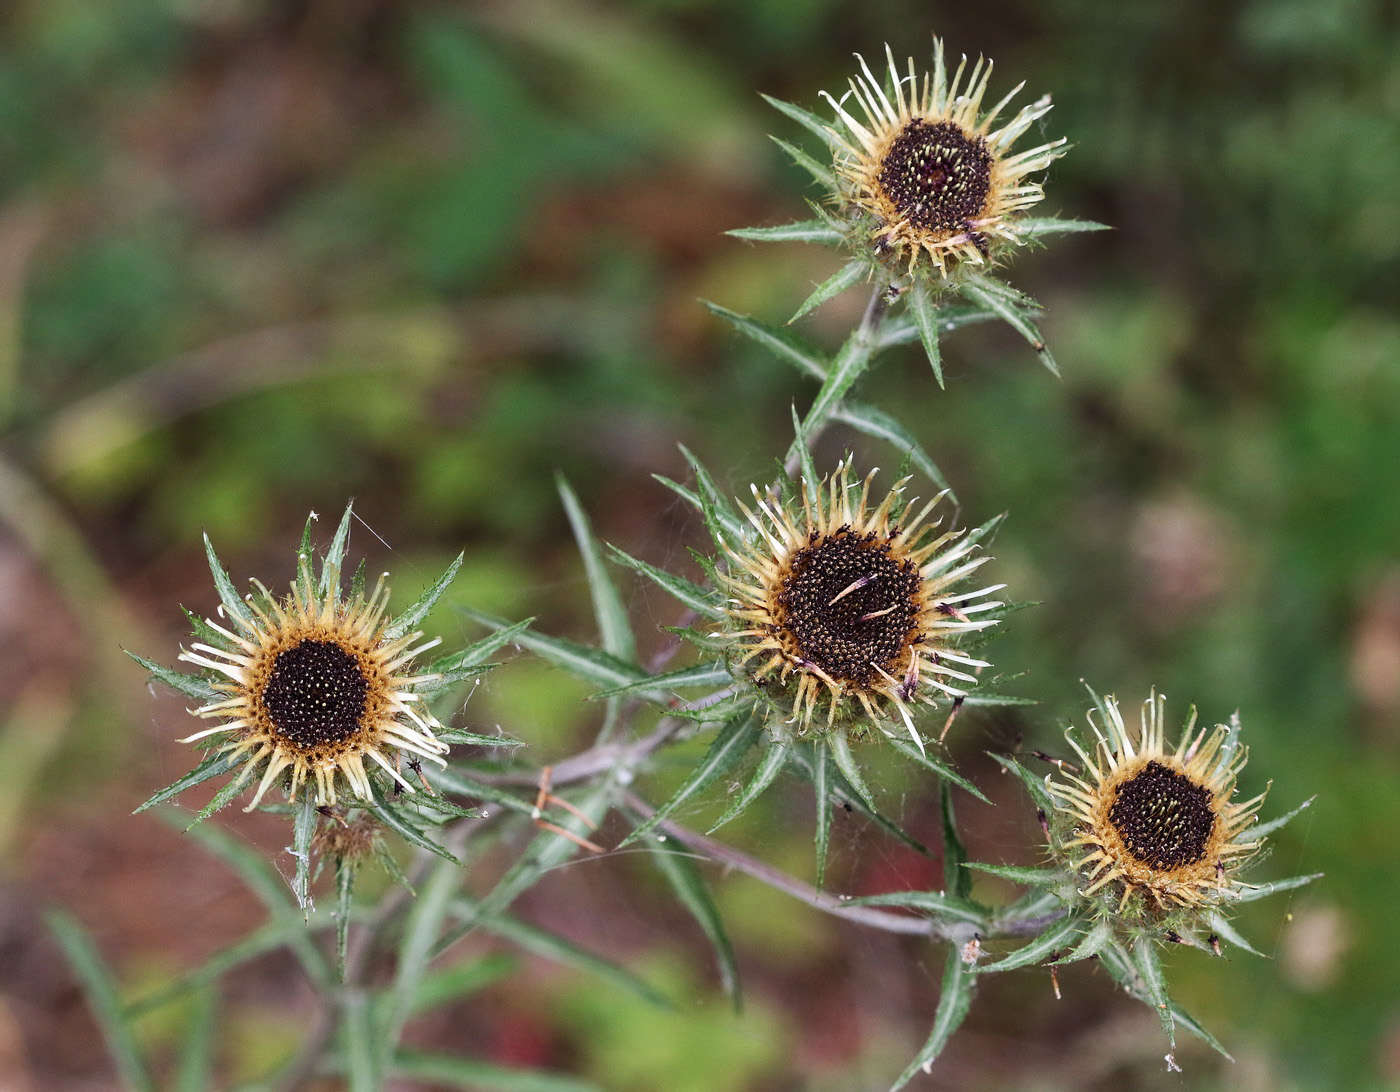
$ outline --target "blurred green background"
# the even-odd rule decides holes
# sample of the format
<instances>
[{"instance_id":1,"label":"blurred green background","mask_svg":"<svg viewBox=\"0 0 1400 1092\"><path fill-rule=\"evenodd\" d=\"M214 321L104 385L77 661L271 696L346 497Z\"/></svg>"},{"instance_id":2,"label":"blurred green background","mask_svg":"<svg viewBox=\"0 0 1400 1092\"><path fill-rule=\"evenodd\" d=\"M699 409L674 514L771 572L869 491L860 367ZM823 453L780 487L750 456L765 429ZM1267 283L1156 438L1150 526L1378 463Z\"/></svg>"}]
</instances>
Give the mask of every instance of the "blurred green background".
<instances>
[{"instance_id":1,"label":"blurred green background","mask_svg":"<svg viewBox=\"0 0 1400 1092\"><path fill-rule=\"evenodd\" d=\"M369 528L351 548L394 572L404 602L465 544L468 561L451 599L586 636L587 595L552 479L563 468L610 542L693 575L684 544L703 545L693 520L650 475L684 478L683 441L737 494L769 470L812 388L708 316L697 296L779 323L839 262L831 252L726 239L726 228L803 218L809 189L764 134L801 138L757 93L819 106L817 90L844 87L854 50L928 58L930 32L998 62L991 93L1054 94L1044 133L1075 145L1050 176L1043 210L1116 227L1019 257L1009 278L1047 305L1044 329L1065 374L1056 381L1006 329L964 329L944 343L945 393L915 349L886 358L861 395L901 414L957 489L968 522L1010 512L987 571L1036 607L1013 615L988 651L1035 709L961 721L954 752L1001 806L961 805L976 855L1033 862L1035 817L981 756L987 748L1059 748L1057 729L1087 706L1080 679L1133 705L1153 686L1216 721L1240 709L1252 750L1243 790L1273 785L1266 816L1318 795L1253 878L1326 871L1311 889L1249 905L1240 926L1271 959L1173 954L1174 989L1238 1060L1184 1048L1185 1079L1164 1075L1156 1020L1089 967L1061 975L1062 1002L1039 971L991 984L926 1088L1400 1088L1400 315L1400 15L1381 0L1243 0L1187 4L996 0L981 5L843 0L397 0L13 0L0 11L0 1081L17 1089L93 1088L113 1079L98 1045L72 1042L83 1004L35 916L50 901L75 909L129 982L157 980L242 934L257 911L190 843L127 811L189 763L179 702L148 691L121 646L173 662L184 606L212 609L198 535L207 528L235 576L282 583L306 511L337 512L349 496ZM646 1009L608 987L527 964L445 1039L484 1058L564 1068L615 1089L858 1089L886 1084L928 1033L939 955L822 920L740 878L718 883L751 981L748 1014L728 1016L699 939L627 860L574 867L530 894L521 911L621 956L688 1001L681 1017ZM584 745L596 712L567 678L526 662L503 669L471 699L463 723L519 734L548 762ZM229 987L227 1072L246 1076L290 1048L287 1016L308 1003L289 969L270 964ZM803 876L811 873L811 802L791 784L731 834ZM837 822L839 881L852 890L940 881L857 824ZM930 788L895 770L886 790L914 828L936 831ZM805 336L832 345L863 304L849 297L803 323ZM676 619L662 598L631 584L643 635ZM833 433L819 454L831 461L850 443L887 467L899 456ZM277 850L282 831L237 816L242 835ZM449 608L434 619L449 641L476 632Z\"/></svg>"}]
</instances>

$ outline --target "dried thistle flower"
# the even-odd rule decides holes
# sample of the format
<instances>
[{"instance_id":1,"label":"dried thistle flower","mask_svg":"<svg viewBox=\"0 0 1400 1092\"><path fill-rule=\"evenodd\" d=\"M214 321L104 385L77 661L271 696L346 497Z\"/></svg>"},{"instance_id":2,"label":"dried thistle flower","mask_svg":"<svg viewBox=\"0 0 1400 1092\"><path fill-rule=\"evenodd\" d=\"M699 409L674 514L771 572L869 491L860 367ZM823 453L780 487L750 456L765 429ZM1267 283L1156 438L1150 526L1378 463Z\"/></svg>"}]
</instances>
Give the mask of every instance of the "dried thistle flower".
<instances>
[{"instance_id":1,"label":"dried thistle flower","mask_svg":"<svg viewBox=\"0 0 1400 1092\"><path fill-rule=\"evenodd\" d=\"M888 83L877 78L859 54L861 72L839 100L822 92L835 109L841 128L830 130L837 138L834 166L844 201L861 213L860 229L878 257L885 257L903 273L913 274L922 265L935 267L946 278L962 263L980 266L991 262L999 249L1018 244L1017 216L1043 198L1042 185L1030 179L1066 151L1063 138L1012 154L1011 145L1052 107L1048 95L1024 107L998 128L992 127L1023 83L984 113L982 105L993 66L979 57L964 85L965 56L949 81L941 39L934 38L934 69L920 78L911 59L902 75L887 45ZM847 107L851 98L859 104L861 117Z\"/></svg>"},{"instance_id":2,"label":"dried thistle flower","mask_svg":"<svg viewBox=\"0 0 1400 1092\"><path fill-rule=\"evenodd\" d=\"M344 787L354 796L373 802L371 775L377 767L404 792L416 791L399 770L402 755L443 765L448 747L434 734L443 728L424 704L423 694L443 681L438 673L414 673L414 658L438 644L385 619L389 592L383 576L367 597L361 570L346 597L339 585L339 565L349 514L347 509L334 558L326 557L319 579L313 574L309 544L305 539L289 595L279 599L254 579L255 592L240 601L229 593L228 579L210 550L210 559L224 604L220 611L227 625L211 620L196 624L198 640L178 657L211 673L214 698L194 711L196 716L221 722L185 738L183 743L226 735L216 750L231 765L243 766L234 784L242 784L262 770L247 811L256 807L271 786L283 777L289 800L314 784L315 804L334 807Z\"/></svg>"},{"instance_id":3,"label":"dried thistle flower","mask_svg":"<svg viewBox=\"0 0 1400 1092\"><path fill-rule=\"evenodd\" d=\"M1061 802L1053 821L1052 845L1085 883L1079 894L1087 898L1109 895L1103 910L1116 916L1165 919L1178 911L1191 912L1230 901L1239 893L1238 870L1259 848L1260 842L1246 838L1264 795L1242 802L1232 800L1238 774L1246 762L1246 750L1237 742L1238 724L1195 730L1196 712L1191 711L1175 749L1168 749L1163 726L1165 699L1155 693L1143 705L1139 732L1128 732L1115 699L1107 698L1087 719L1095 741L1087 749L1068 731L1066 737L1084 765L1078 775L1062 769L1062 780L1050 779L1048 791Z\"/></svg>"},{"instance_id":4,"label":"dried thistle flower","mask_svg":"<svg viewBox=\"0 0 1400 1092\"><path fill-rule=\"evenodd\" d=\"M961 591L953 590L989 558L975 553L977 533L942 532L924 522L942 495L911 516L903 502L904 478L873 508L869 505L872 475L852 483L850 459L823 481L800 479L800 500L773 501L754 490L758 513L742 508L755 533L738 547L726 547L730 567L722 578L730 597L726 610L732 662L784 710L798 735L814 730L856 729L867 722L888 733L892 715L899 718L912 739L923 747L910 710L942 696L961 699L986 663L954 650L960 635L992 626L996 619L976 617L1003 604L984 598L1004 585ZM826 701L824 718L817 708Z\"/></svg>"}]
</instances>

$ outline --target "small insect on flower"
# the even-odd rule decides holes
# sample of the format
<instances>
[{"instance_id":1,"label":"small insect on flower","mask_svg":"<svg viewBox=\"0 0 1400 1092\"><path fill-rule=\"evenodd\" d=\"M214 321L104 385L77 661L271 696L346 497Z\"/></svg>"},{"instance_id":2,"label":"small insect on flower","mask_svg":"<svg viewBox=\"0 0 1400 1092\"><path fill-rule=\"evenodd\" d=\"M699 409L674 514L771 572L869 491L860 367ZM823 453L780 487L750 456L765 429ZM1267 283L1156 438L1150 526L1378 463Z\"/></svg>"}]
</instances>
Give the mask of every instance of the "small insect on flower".
<instances>
[{"instance_id":1,"label":"small insect on flower","mask_svg":"<svg viewBox=\"0 0 1400 1092\"><path fill-rule=\"evenodd\" d=\"M244 600L224 596L225 625L210 619L196 629L200 639L178 657L211 673L218 698L193 711L198 717L220 721L182 741L225 735L217 751L242 768L234 784L243 784L260 768L262 773L246 811L256 807L270 787L283 777L289 800L314 783L315 803L324 808L336 806L342 784L357 798L374 801L371 774L377 766L402 792L416 791L397 769L404 755L415 765L421 757L442 766L448 747L434 735L441 726L424 704L423 694L441 679L434 673L414 674L413 659L440 642L422 640L421 632L400 632L384 618L389 594L383 576L368 597L358 575L351 594L344 598L339 584L339 559L325 561L319 581L312 572L309 545L304 544L289 596L276 599L259 581ZM228 580L210 552L217 582Z\"/></svg>"},{"instance_id":2,"label":"small insect on flower","mask_svg":"<svg viewBox=\"0 0 1400 1092\"><path fill-rule=\"evenodd\" d=\"M741 506L754 532L744 544L724 547L730 564L723 580L730 597L726 607L728 637L734 649L731 661L786 712L796 734L837 729L860 732L866 722L889 734L894 716L922 749L923 741L911 718L911 707L964 696L986 662L954 651L959 636L995 625L995 618L978 617L1003 604L985 598L1004 584L957 592L957 586L989 558L976 553L977 532L938 532L924 522L942 494L913 514L903 506L904 478L872 509L868 503L873 474L854 484L848 458L830 478L818 482L800 479L800 505L776 502L754 491L759 514ZM817 710L823 698L827 704L824 719Z\"/></svg>"},{"instance_id":3,"label":"small insect on flower","mask_svg":"<svg viewBox=\"0 0 1400 1092\"><path fill-rule=\"evenodd\" d=\"M1114 914L1159 917L1227 902L1238 889L1237 870L1261 845L1244 837L1264 797L1232 801L1237 775L1246 762L1246 750L1236 742L1237 725L1195 729L1196 714L1193 708L1174 751L1166 748L1163 725L1165 699L1155 694L1143 704L1140 732L1129 734L1114 698L1105 699L1088 721L1096 743L1087 750L1067 731L1067 738L1084 765L1078 776L1061 766L1062 780L1050 779L1048 788L1062 803L1054 817L1052 845L1084 879L1083 897L1109 893ZM1169 939L1175 933L1172 925L1163 935Z\"/></svg>"},{"instance_id":4,"label":"small insect on flower","mask_svg":"<svg viewBox=\"0 0 1400 1092\"><path fill-rule=\"evenodd\" d=\"M1023 85L1019 85L984 114L981 109L993 66L979 57L963 87L964 57L949 82L941 40L934 38L934 71L920 78L911 59L902 75L887 45L888 80L878 79L860 55L861 75L851 81L849 91L838 100L822 92L834 108L841 128L831 130L838 141L834 164L845 202L864 215L864 227L877 255L887 256L902 272L913 273L922 261L932 265L945 278L962 262L983 266L999 247L1019 243L1016 216L1044 197L1041 185L1028 179L1065 152L1063 139L1011 154L1011 145L1052 107L1048 96L1026 106L998 128L992 125Z\"/></svg>"}]
</instances>

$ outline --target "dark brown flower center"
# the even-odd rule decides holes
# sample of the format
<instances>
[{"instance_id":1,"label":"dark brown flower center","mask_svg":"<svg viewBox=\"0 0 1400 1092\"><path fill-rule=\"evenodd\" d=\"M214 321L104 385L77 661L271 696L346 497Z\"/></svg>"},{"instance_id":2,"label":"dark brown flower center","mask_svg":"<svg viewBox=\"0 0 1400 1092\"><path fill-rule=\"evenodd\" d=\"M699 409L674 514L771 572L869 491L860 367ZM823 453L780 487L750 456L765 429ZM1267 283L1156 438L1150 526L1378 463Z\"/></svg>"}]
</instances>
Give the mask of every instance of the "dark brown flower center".
<instances>
[{"instance_id":1,"label":"dark brown flower center","mask_svg":"<svg viewBox=\"0 0 1400 1092\"><path fill-rule=\"evenodd\" d=\"M891 673L902 653L920 638L916 628L922 577L913 561L892 557L887 540L879 542L874 534L857 535L843 528L832 535L822 535L794 554L777 598L778 622L795 642L798 653L833 679L864 688L882 688L883 679L875 666Z\"/></svg>"},{"instance_id":2,"label":"dark brown flower center","mask_svg":"<svg viewBox=\"0 0 1400 1092\"><path fill-rule=\"evenodd\" d=\"M359 728L366 706L368 685L357 659L336 643L317 640L305 640L279 653L262 694L263 703L276 729L289 742L307 747L340 742L350 737Z\"/></svg>"},{"instance_id":3,"label":"dark brown flower center","mask_svg":"<svg viewBox=\"0 0 1400 1092\"><path fill-rule=\"evenodd\" d=\"M1198 863L1203 859L1216 822L1211 790L1155 761L1149 761L1140 772L1119 787L1108 817L1137 861L1154 869L1169 870Z\"/></svg>"},{"instance_id":4,"label":"dark brown flower center","mask_svg":"<svg viewBox=\"0 0 1400 1092\"><path fill-rule=\"evenodd\" d=\"M982 217L991 184L992 155L981 137L967 135L959 126L949 122L932 123L917 117L906 124L884 156L878 178L879 186L909 223L923 230L939 233L959 233L973 230L972 222Z\"/></svg>"}]
</instances>

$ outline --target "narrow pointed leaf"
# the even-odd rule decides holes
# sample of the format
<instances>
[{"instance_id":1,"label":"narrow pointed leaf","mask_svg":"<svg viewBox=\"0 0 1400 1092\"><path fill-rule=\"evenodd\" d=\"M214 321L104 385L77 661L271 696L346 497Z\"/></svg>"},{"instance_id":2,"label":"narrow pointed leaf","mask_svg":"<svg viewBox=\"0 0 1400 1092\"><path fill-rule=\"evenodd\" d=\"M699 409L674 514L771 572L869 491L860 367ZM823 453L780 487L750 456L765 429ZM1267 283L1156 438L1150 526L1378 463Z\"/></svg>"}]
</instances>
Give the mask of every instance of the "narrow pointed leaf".
<instances>
[{"instance_id":1,"label":"narrow pointed leaf","mask_svg":"<svg viewBox=\"0 0 1400 1092\"><path fill-rule=\"evenodd\" d=\"M393 640L415 630L440 599L459 571L464 561L464 553L459 553L443 574L411 605L388 625L384 632L385 639Z\"/></svg>"},{"instance_id":2,"label":"narrow pointed leaf","mask_svg":"<svg viewBox=\"0 0 1400 1092\"><path fill-rule=\"evenodd\" d=\"M762 98L771 106L801 125L831 147L837 147L841 139L833 133L828 123L816 115L796 105L769 96L761 93Z\"/></svg>"},{"instance_id":3,"label":"narrow pointed leaf","mask_svg":"<svg viewBox=\"0 0 1400 1092\"><path fill-rule=\"evenodd\" d=\"M514 637L514 642L547 660L595 684L605 686L619 686L645 679L646 675L641 669L603 651L560 638L550 637L528 630L519 630ZM498 617L464 607L463 613L484 625L503 630L511 627L512 623Z\"/></svg>"},{"instance_id":4,"label":"narrow pointed leaf","mask_svg":"<svg viewBox=\"0 0 1400 1092\"><path fill-rule=\"evenodd\" d=\"M971 876L966 866L968 859L967 852L957 831L950 787L945 780L940 787L940 809L943 839L945 888L961 898L969 898L971 891Z\"/></svg>"},{"instance_id":5,"label":"narrow pointed leaf","mask_svg":"<svg viewBox=\"0 0 1400 1092\"><path fill-rule=\"evenodd\" d=\"M1286 814L1266 822L1255 825L1246 832L1249 839L1254 840L1265 838L1276 832L1311 806L1316 799L1315 795L1309 798Z\"/></svg>"},{"instance_id":6,"label":"narrow pointed leaf","mask_svg":"<svg viewBox=\"0 0 1400 1092\"><path fill-rule=\"evenodd\" d=\"M228 695L222 695L206 680L198 676L186 674L172 670L127 650L126 655L139 664L158 680L185 696L203 704L219 700Z\"/></svg>"},{"instance_id":7,"label":"narrow pointed leaf","mask_svg":"<svg viewBox=\"0 0 1400 1092\"><path fill-rule=\"evenodd\" d=\"M912 285L908 295L908 307L919 333L919 337L934 373L939 386L944 387L939 340L939 310L923 282L916 279Z\"/></svg>"},{"instance_id":8,"label":"narrow pointed leaf","mask_svg":"<svg viewBox=\"0 0 1400 1092\"><path fill-rule=\"evenodd\" d=\"M133 814L139 813L170 800L181 793L212 778L231 771L234 767L230 765L227 755L217 753L206 756L195 769L175 782L154 794L134 810Z\"/></svg>"},{"instance_id":9,"label":"narrow pointed leaf","mask_svg":"<svg viewBox=\"0 0 1400 1092\"><path fill-rule=\"evenodd\" d=\"M341 982L345 982L346 962L348 947L348 934L353 902L353 891L356 868L354 862L336 861L335 869L337 890L334 916L336 927L336 960Z\"/></svg>"},{"instance_id":10,"label":"narrow pointed leaf","mask_svg":"<svg viewBox=\"0 0 1400 1092\"><path fill-rule=\"evenodd\" d=\"M733 720L717 734L708 751L674 795L622 841L618 848L622 848L646 836L680 805L700 793L718 778L729 772L758 739L761 730L754 715L748 715Z\"/></svg>"},{"instance_id":11,"label":"narrow pointed leaf","mask_svg":"<svg viewBox=\"0 0 1400 1092\"><path fill-rule=\"evenodd\" d=\"M870 269L868 263L862 258L855 258L813 291L788 321L789 326L828 300L867 279Z\"/></svg>"},{"instance_id":12,"label":"narrow pointed leaf","mask_svg":"<svg viewBox=\"0 0 1400 1092\"><path fill-rule=\"evenodd\" d=\"M753 776L743 790L731 803L719 820L711 827L708 833L712 833L741 814L769 787L786 764L791 754L792 744L787 741L772 741L765 751Z\"/></svg>"},{"instance_id":13,"label":"narrow pointed leaf","mask_svg":"<svg viewBox=\"0 0 1400 1092\"><path fill-rule=\"evenodd\" d=\"M830 833L832 814L829 787L831 765L826 744L819 740L812 747L812 769L816 814L815 844L816 848L816 887L823 890L830 842Z\"/></svg>"},{"instance_id":14,"label":"narrow pointed leaf","mask_svg":"<svg viewBox=\"0 0 1400 1092\"><path fill-rule=\"evenodd\" d=\"M771 352L778 358L791 364L801 372L820 381L824 379L830 365L826 355L790 331L763 322L707 301L702 301L711 312L731 324L736 330Z\"/></svg>"},{"instance_id":15,"label":"narrow pointed leaf","mask_svg":"<svg viewBox=\"0 0 1400 1092\"><path fill-rule=\"evenodd\" d=\"M970 278L959 285L959 290L972 301L993 311L1004 321L1023 336L1040 358L1042 363L1056 376L1060 374L1057 366L1037 327L1028 317L1025 309L1009 301L1005 295L989 287L982 278Z\"/></svg>"},{"instance_id":16,"label":"narrow pointed leaf","mask_svg":"<svg viewBox=\"0 0 1400 1092\"><path fill-rule=\"evenodd\" d=\"M970 1007L976 984L976 975L962 962L959 945L952 945L946 959L940 997L931 1031L928 1039L915 1058L891 1087L891 1092L897 1092L922 1072L928 1072L953 1034L965 1019Z\"/></svg>"},{"instance_id":17,"label":"narrow pointed leaf","mask_svg":"<svg viewBox=\"0 0 1400 1092\"><path fill-rule=\"evenodd\" d=\"M340 574L348 543L353 506L352 502L346 507L330 545L323 558L318 588L319 596L323 599L329 594L332 588L339 590L340 582Z\"/></svg>"},{"instance_id":18,"label":"narrow pointed leaf","mask_svg":"<svg viewBox=\"0 0 1400 1092\"><path fill-rule=\"evenodd\" d=\"M1224 1058L1232 1062L1234 1058L1208 1030L1191 1016L1179 1007L1175 1002L1169 1004L1171 1018L1179 1025L1204 1042Z\"/></svg>"},{"instance_id":19,"label":"narrow pointed leaf","mask_svg":"<svg viewBox=\"0 0 1400 1092\"><path fill-rule=\"evenodd\" d=\"M715 687L726 686L733 683L733 677L722 662L706 662L648 677L638 682L597 692L591 696L594 700L634 694L649 696L662 704L670 704L671 699L663 692L682 687L706 686Z\"/></svg>"},{"instance_id":20,"label":"narrow pointed leaf","mask_svg":"<svg viewBox=\"0 0 1400 1092\"><path fill-rule=\"evenodd\" d=\"M964 866L970 869L999 877L1025 886L1049 886L1062 882L1065 878L1064 872L1056 868L1039 868L1022 866L1000 865L970 861Z\"/></svg>"},{"instance_id":21,"label":"narrow pointed leaf","mask_svg":"<svg viewBox=\"0 0 1400 1092\"><path fill-rule=\"evenodd\" d=\"M719 595L713 590L645 563L614 547L608 546L615 560L648 578L669 593L688 609L705 618L717 619L723 616Z\"/></svg>"},{"instance_id":22,"label":"narrow pointed leaf","mask_svg":"<svg viewBox=\"0 0 1400 1092\"><path fill-rule=\"evenodd\" d=\"M858 765L855 760L846 737L840 733L833 733L829 739L831 753L838 769L862 801L873 811L878 811L870 790L865 783Z\"/></svg>"},{"instance_id":23,"label":"narrow pointed leaf","mask_svg":"<svg viewBox=\"0 0 1400 1092\"><path fill-rule=\"evenodd\" d=\"M988 751L989 756L999 763L1004 769L1016 775L1025 785L1030 794L1035 805L1048 816L1054 812L1056 805L1046 786L1045 779L1036 775L1014 758Z\"/></svg>"},{"instance_id":24,"label":"narrow pointed leaf","mask_svg":"<svg viewBox=\"0 0 1400 1092\"><path fill-rule=\"evenodd\" d=\"M195 818L185 829L187 831L226 806L241 792L250 787L247 783L239 783L237 778L233 778L219 789L214 796L198 813Z\"/></svg>"},{"instance_id":25,"label":"narrow pointed leaf","mask_svg":"<svg viewBox=\"0 0 1400 1092\"><path fill-rule=\"evenodd\" d=\"M835 188L836 180L831 168L819 162L800 148L777 137L770 137L793 161L797 165L808 172L816 182L829 190Z\"/></svg>"},{"instance_id":26,"label":"narrow pointed leaf","mask_svg":"<svg viewBox=\"0 0 1400 1092\"><path fill-rule=\"evenodd\" d=\"M849 336L839 351L823 384L802 422L801 432L804 436L810 434L824 423L828 417L839 409L847 393L868 367L871 359L871 341L858 329ZM788 460L796 454L796 441L788 453Z\"/></svg>"},{"instance_id":27,"label":"narrow pointed leaf","mask_svg":"<svg viewBox=\"0 0 1400 1092\"><path fill-rule=\"evenodd\" d=\"M81 984L123 1085L131 1092L155 1092L155 1086L140 1055L134 1031L123 1010L115 981L93 942L78 921L66 912L55 910L47 913L47 921Z\"/></svg>"},{"instance_id":28,"label":"narrow pointed leaf","mask_svg":"<svg viewBox=\"0 0 1400 1092\"><path fill-rule=\"evenodd\" d=\"M724 234L752 241L779 242L793 241L826 244L839 244L843 239L842 233L820 220L810 220L769 227L743 228L729 230Z\"/></svg>"},{"instance_id":29,"label":"narrow pointed leaf","mask_svg":"<svg viewBox=\"0 0 1400 1092\"><path fill-rule=\"evenodd\" d=\"M622 599L607 570L603 555L588 518L567 480L560 473L556 478L556 484L584 563L594 610L603 649L611 655L628 662L636 661L636 644Z\"/></svg>"},{"instance_id":30,"label":"narrow pointed leaf","mask_svg":"<svg viewBox=\"0 0 1400 1092\"><path fill-rule=\"evenodd\" d=\"M1037 965L1047 960L1056 952L1074 948L1087 931L1085 923L1078 918L1066 917L1056 922L1034 939L1000 960L980 966L979 973L983 974L1003 972L1031 965Z\"/></svg>"},{"instance_id":31,"label":"narrow pointed leaf","mask_svg":"<svg viewBox=\"0 0 1400 1092\"><path fill-rule=\"evenodd\" d=\"M469 959L447 967L430 969L421 979L413 1000L413 1016L428 1013L444 1005L467 997L510 976L519 970L520 962L516 957L503 953L496 953L479 958Z\"/></svg>"},{"instance_id":32,"label":"narrow pointed leaf","mask_svg":"<svg viewBox=\"0 0 1400 1092\"><path fill-rule=\"evenodd\" d=\"M870 404L845 401L832 413L833 417L868 435L886 441L903 453L907 453L915 467L941 490L949 490L949 497L956 503L957 499L940 470L905 426L890 414Z\"/></svg>"},{"instance_id":33,"label":"narrow pointed leaf","mask_svg":"<svg viewBox=\"0 0 1400 1092\"><path fill-rule=\"evenodd\" d=\"M435 733L438 739L442 742L454 745L469 745L496 748L517 748L525 746L523 741L500 735L489 735L474 733L462 729L448 728Z\"/></svg>"},{"instance_id":34,"label":"narrow pointed leaf","mask_svg":"<svg viewBox=\"0 0 1400 1092\"><path fill-rule=\"evenodd\" d=\"M654 843L651 845L652 857L680 901L700 925L714 952L722 985L736 1012L742 1011L742 996L735 954L719 912L702 876L689 856Z\"/></svg>"},{"instance_id":35,"label":"narrow pointed leaf","mask_svg":"<svg viewBox=\"0 0 1400 1092\"><path fill-rule=\"evenodd\" d=\"M1094 221L1065 219L1053 218L1027 218L1014 221L1014 231L1024 237L1035 237L1054 234L1093 232L1111 230L1111 226Z\"/></svg>"},{"instance_id":36,"label":"narrow pointed leaf","mask_svg":"<svg viewBox=\"0 0 1400 1092\"><path fill-rule=\"evenodd\" d=\"M431 839L402 813L398 808L386 801L377 800L365 805L384 825L395 831L412 844L429 851L455 864L459 864L456 858L442 846Z\"/></svg>"},{"instance_id":37,"label":"narrow pointed leaf","mask_svg":"<svg viewBox=\"0 0 1400 1092\"><path fill-rule=\"evenodd\" d=\"M308 921L313 907L310 889L311 859L311 843L317 822L318 814L311 794L306 793L295 811L293 830L293 843L291 850L295 863L292 887L294 897Z\"/></svg>"},{"instance_id":38,"label":"narrow pointed leaf","mask_svg":"<svg viewBox=\"0 0 1400 1092\"><path fill-rule=\"evenodd\" d=\"M1136 972L1144 995L1140 997L1156 1011L1164 1031L1173 1050L1176 1044L1174 1020L1170 1000L1157 946L1145 935L1131 949L1132 964Z\"/></svg>"},{"instance_id":39,"label":"narrow pointed leaf","mask_svg":"<svg viewBox=\"0 0 1400 1092\"><path fill-rule=\"evenodd\" d=\"M502 789L474 780L469 771L451 764L446 770L433 770L433 782L440 791L498 804L521 814L531 814L533 809L532 803L514 796Z\"/></svg>"},{"instance_id":40,"label":"narrow pointed leaf","mask_svg":"<svg viewBox=\"0 0 1400 1092\"><path fill-rule=\"evenodd\" d=\"M794 434L793 447L798 456L798 464L802 479L808 483L809 488L815 490L821 478L815 467L804 429L798 417L795 406L791 406L791 411Z\"/></svg>"},{"instance_id":41,"label":"narrow pointed leaf","mask_svg":"<svg viewBox=\"0 0 1400 1092\"><path fill-rule=\"evenodd\" d=\"M966 899L954 895L928 891L906 891L849 899L850 905L882 906L900 907L916 911L935 919L950 919L971 925L981 930L987 926L988 914L986 909Z\"/></svg>"},{"instance_id":42,"label":"narrow pointed leaf","mask_svg":"<svg viewBox=\"0 0 1400 1092\"><path fill-rule=\"evenodd\" d=\"M997 320L998 315L990 309L968 303L940 303L937 312L938 333L944 334L964 326ZM881 325L876 342L877 350L922 341L922 331L912 315L907 312L887 317Z\"/></svg>"},{"instance_id":43,"label":"narrow pointed leaf","mask_svg":"<svg viewBox=\"0 0 1400 1092\"><path fill-rule=\"evenodd\" d=\"M1096 957L1111 944L1113 937L1113 928L1108 922L1099 922L1089 929L1075 947L1054 961L1055 965L1062 965Z\"/></svg>"},{"instance_id":44,"label":"narrow pointed leaf","mask_svg":"<svg viewBox=\"0 0 1400 1092\"><path fill-rule=\"evenodd\" d=\"M1255 901L1280 892L1304 886L1322 877L1324 873L1316 873L1263 884L1250 884L1232 893L1231 901L1242 903Z\"/></svg>"},{"instance_id":45,"label":"narrow pointed leaf","mask_svg":"<svg viewBox=\"0 0 1400 1092\"><path fill-rule=\"evenodd\" d=\"M1228 920L1218 913L1212 913L1207 919L1210 927L1217 936L1232 945L1251 954L1262 957L1263 953L1254 948L1243 935L1238 932Z\"/></svg>"},{"instance_id":46,"label":"narrow pointed leaf","mask_svg":"<svg viewBox=\"0 0 1400 1092\"><path fill-rule=\"evenodd\" d=\"M217 592L225 612L230 618L239 620L247 628L253 628L252 617L237 592L227 572L219 561L209 536L206 532L203 537L207 559Z\"/></svg>"},{"instance_id":47,"label":"narrow pointed leaf","mask_svg":"<svg viewBox=\"0 0 1400 1092\"><path fill-rule=\"evenodd\" d=\"M955 771L952 767L920 750L904 738L896 735L888 737L888 742L897 750L910 760L937 774L941 778L957 786L983 803L991 803L988 799L978 788Z\"/></svg>"},{"instance_id":48,"label":"narrow pointed leaf","mask_svg":"<svg viewBox=\"0 0 1400 1092\"><path fill-rule=\"evenodd\" d=\"M531 617L500 629L462 649L444 656L425 666L426 672L450 676L473 668L486 666L486 659L504 646L513 642L528 629L535 618Z\"/></svg>"}]
</instances>

